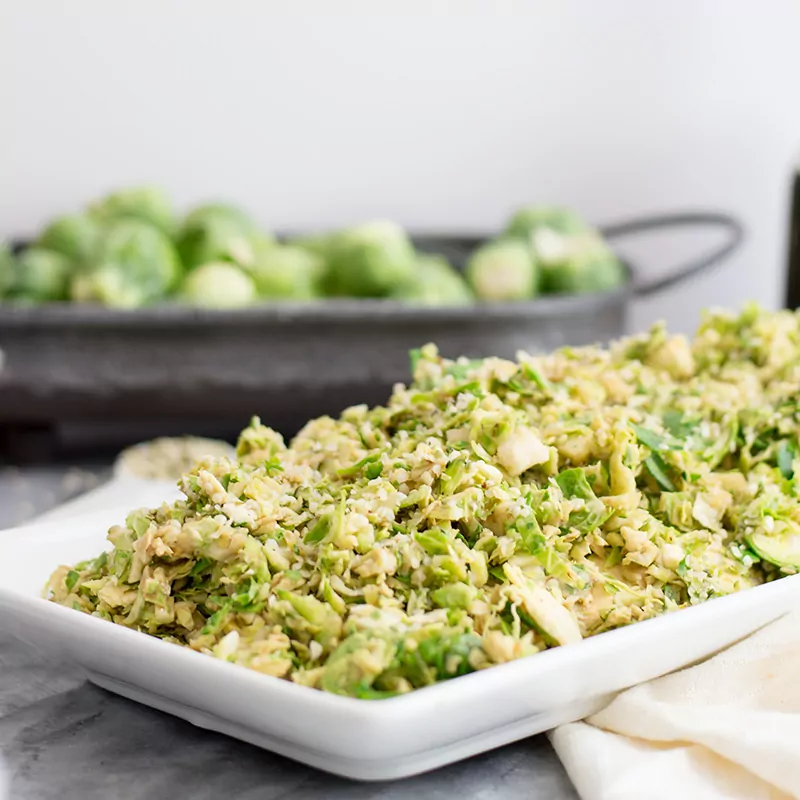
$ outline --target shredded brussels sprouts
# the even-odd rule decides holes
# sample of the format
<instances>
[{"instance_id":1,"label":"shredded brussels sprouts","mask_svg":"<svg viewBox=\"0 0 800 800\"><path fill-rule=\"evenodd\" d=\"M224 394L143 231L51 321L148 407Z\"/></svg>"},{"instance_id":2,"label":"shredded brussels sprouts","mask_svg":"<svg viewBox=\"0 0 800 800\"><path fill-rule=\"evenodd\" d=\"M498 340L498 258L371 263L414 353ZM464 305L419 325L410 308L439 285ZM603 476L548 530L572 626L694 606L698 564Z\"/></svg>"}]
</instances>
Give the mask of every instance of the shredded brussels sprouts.
<instances>
[{"instance_id":1,"label":"shredded brussels sprouts","mask_svg":"<svg viewBox=\"0 0 800 800\"><path fill-rule=\"evenodd\" d=\"M412 354L414 381L396 388L386 407L353 406L338 418L313 419L289 444L255 418L239 439L236 456L202 460L179 481L187 499L153 510L138 510L108 532L111 549L90 562L55 570L48 591L53 601L265 673L330 692L362 698L378 698L415 689L775 579L800 567L800 457L797 444L800 396L800 315L747 308L742 314L709 313L694 340L669 335L662 325L606 348L565 348L548 355L475 361L443 359L431 344Z\"/></svg>"}]
</instances>

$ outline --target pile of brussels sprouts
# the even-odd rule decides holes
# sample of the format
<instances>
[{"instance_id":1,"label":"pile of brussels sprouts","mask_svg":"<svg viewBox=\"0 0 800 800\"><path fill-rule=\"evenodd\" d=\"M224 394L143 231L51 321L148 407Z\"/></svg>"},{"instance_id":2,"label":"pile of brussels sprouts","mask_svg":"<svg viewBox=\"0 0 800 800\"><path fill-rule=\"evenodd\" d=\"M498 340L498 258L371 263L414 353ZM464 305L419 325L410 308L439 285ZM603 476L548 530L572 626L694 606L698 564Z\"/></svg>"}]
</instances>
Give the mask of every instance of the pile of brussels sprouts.
<instances>
[{"instance_id":1,"label":"pile of brussels sprouts","mask_svg":"<svg viewBox=\"0 0 800 800\"><path fill-rule=\"evenodd\" d=\"M417 253L406 231L391 221L373 221L343 230L279 242L239 208L221 204L200 205L181 219L177 218L168 197L157 187L138 187L112 193L79 212L53 219L32 243L16 255L0 243L0 299L20 305L70 301L130 309L167 301L208 308L237 308L278 301L310 301L327 297L388 298L415 305L439 306L528 299L542 293L575 293L607 290L626 281L623 268L598 233L569 211L540 207L523 208L513 216L504 233L474 251L461 274L443 256Z\"/></svg>"},{"instance_id":2,"label":"pile of brussels sprouts","mask_svg":"<svg viewBox=\"0 0 800 800\"><path fill-rule=\"evenodd\" d=\"M607 291L623 284L627 278L624 267L599 233L571 211L543 206L529 206L519 210L511 217L503 233L475 251L467 262L466 276L476 296L482 300L495 301L522 300L542 294L575 294Z\"/></svg>"}]
</instances>

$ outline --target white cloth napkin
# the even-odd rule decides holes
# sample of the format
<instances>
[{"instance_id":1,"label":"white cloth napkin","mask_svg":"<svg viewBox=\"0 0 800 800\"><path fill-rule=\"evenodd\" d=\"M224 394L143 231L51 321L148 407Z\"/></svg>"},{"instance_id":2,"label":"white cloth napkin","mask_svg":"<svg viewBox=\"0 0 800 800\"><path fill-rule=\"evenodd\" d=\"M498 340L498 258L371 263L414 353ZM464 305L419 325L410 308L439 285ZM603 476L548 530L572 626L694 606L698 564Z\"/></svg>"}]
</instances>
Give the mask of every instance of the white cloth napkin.
<instances>
[{"instance_id":1,"label":"white cloth napkin","mask_svg":"<svg viewBox=\"0 0 800 800\"><path fill-rule=\"evenodd\" d=\"M800 797L800 609L778 620L703 663L621 692L606 708L583 722L567 724L551 732L550 738L582 800L776 800Z\"/></svg>"}]
</instances>

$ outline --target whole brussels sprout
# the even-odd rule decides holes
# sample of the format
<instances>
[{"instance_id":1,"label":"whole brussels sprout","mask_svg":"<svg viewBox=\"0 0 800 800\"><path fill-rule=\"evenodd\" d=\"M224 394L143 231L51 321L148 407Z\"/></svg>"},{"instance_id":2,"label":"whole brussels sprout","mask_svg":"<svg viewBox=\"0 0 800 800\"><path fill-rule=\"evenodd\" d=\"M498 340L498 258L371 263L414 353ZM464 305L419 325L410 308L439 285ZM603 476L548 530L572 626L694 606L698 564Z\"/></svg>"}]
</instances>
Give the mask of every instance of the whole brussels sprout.
<instances>
[{"instance_id":1,"label":"whole brussels sprout","mask_svg":"<svg viewBox=\"0 0 800 800\"><path fill-rule=\"evenodd\" d=\"M538 283L538 268L529 247L523 240L510 238L495 240L484 245L474 252L467 263L466 272L467 278L473 290L478 298L491 301L520 300L533 297L537 293Z\"/></svg>"},{"instance_id":2,"label":"whole brussels sprout","mask_svg":"<svg viewBox=\"0 0 800 800\"><path fill-rule=\"evenodd\" d=\"M324 261L306 249L289 245L283 246L277 245L260 253L250 271L260 297L267 299L288 299L301 300L312 299L319 296L319 285L324 269Z\"/></svg>"},{"instance_id":3,"label":"whole brussels sprout","mask_svg":"<svg viewBox=\"0 0 800 800\"><path fill-rule=\"evenodd\" d=\"M180 276L180 264L175 248L162 231L150 224L133 218L122 218L110 223L102 232L90 264L72 281L72 295L74 299L86 302L99 302L109 306L130 307L146 304L164 297L176 284Z\"/></svg>"},{"instance_id":4,"label":"whole brussels sprout","mask_svg":"<svg viewBox=\"0 0 800 800\"><path fill-rule=\"evenodd\" d=\"M177 247L186 269L192 269L202 264L218 261L230 261L245 267L251 267L255 262L258 251L273 243L274 239L268 234L259 231L254 221L239 209L221 204L211 204L196 208L184 220L177 237Z\"/></svg>"},{"instance_id":5,"label":"whole brussels sprout","mask_svg":"<svg viewBox=\"0 0 800 800\"><path fill-rule=\"evenodd\" d=\"M517 212L507 225L506 234L528 242L541 269L541 288L544 293L580 293L604 291L623 284L626 278L623 267L597 231L571 212L564 209L544 207L528 207Z\"/></svg>"},{"instance_id":6,"label":"whole brussels sprout","mask_svg":"<svg viewBox=\"0 0 800 800\"><path fill-rule=\"evenodd\" d=\"M573 212L563 208L539 206L529 206L520 209L512 216L507 225L505 231L505 235L525 239L530 243L532 234L537 230L546 229L558 232L565 235L575 235L584 233L591 228Z\"/></svg>"},{"instance_id":7,"label":"whole brussels sprout","mask_svg":"<svg viewBox=\"0 0 800 800\"><path fill-rule=\"evenodd\" d=\"M463 278L449 263L444 257L433 255L419 255L417 262L417 273L413 279L400 286L391 296L397 299L413 304L429 306L458 306L471 305L474 301L474 295Z\"/></svg>"},{"instance_id":8,"label":"whole brussels sprout","mask_svg":"<svg viewBox=\"0 0 800 800\"><path fill-rule=\"evenodd\" d=\"M55 219L47 225L37 240L36 245L62 254L77 264L85 264L90 258L93 252L100 234L100 226L97 219L88 214L68 214Z\"/></svg>"},{"instance_id":9,"label":"whole brussels sprout","mask_svg":"<svg viewBox=\"0 0 800 800\"><path fill-rule=\"evenodd\" d=\"M412 278L416 268L416 253L406 233L401 227L390 221L373 221L338 233L332 240L328 266L328 287L332 294L361 297L378 297L387 295L399 285Z\"/></svg>"},{"instance_id":10,"label":"whole brussels sprout","mask_svg":"<svg viewBox=\"0 0 800 800\"><path fill-rule=\"evenodd\" d=\"M15 259L10 249L6 243L0 240L0 297L5 297L13 286L16 276L17 269Z\"/></svg>"},{"instance_id":11,"label":"whole brussels sprout","mask_svg":"<svg viewBox=\"0 0 800 800\"><path fill-rule=\"evenodd\" d=\"M70 276L72 272L72 262L63 254L40 247L29 247L17 257L14 281L11 291L14 296L27 298L32 301L53 301L67 299Z\"/></svg>"},{"instance_id":12,"label":"whole brussels sprout","mask_svg":"<svg viewBox=\"0 0 800 800\"><path fill-rule=\"evenodd\" d=\"M626 282L626 274L623 266L614 254L604 243L596 241L584 241L583 246L575 246L562 261L542 263L542 290L549 293L575 294L607 291L622 285Z\"/></svg>"},{"instance_id":13,"label":"whole brussels sprout","mask_svg":"<svg viewBox=\"0 0 800 800\"><path fill-rule=\"evenodd\" d=\"M95 303L114 308L130 309L142 306L146 302L143 297L139 286L132 282L124 267L117 263L109 263L96 266L87 271L77 273L73 277L70 284L70 297L73 301L81 303Z\"/></svg>"},{"instance_id":14,"label":"whole brussels sprout","mask_svg":"<svg viewBox=\"0 0 800 800\"><path fill-rule=\"evenodd\" d=\"M152 186L141 186L121 190L108 195L90 206L90 214L103 223L122 218L133 218L145 221L158 228L168 235L172 235L175 225L174 215L170 199L160 188Z\"/></svg>"},{"instance_id":15,"label":"whole brussels sprout","mask_svg":"<svg viewBox=\"0 0 800 800\"><path fill-rule=\"evenodd\" d=\"M238 308L252 305L257 299L256 287L252 278L236 265L229 262L211 262L197 267L184 278L178 293L179 298L192 305L208 308Z\"/></svg>"}]
</instances>

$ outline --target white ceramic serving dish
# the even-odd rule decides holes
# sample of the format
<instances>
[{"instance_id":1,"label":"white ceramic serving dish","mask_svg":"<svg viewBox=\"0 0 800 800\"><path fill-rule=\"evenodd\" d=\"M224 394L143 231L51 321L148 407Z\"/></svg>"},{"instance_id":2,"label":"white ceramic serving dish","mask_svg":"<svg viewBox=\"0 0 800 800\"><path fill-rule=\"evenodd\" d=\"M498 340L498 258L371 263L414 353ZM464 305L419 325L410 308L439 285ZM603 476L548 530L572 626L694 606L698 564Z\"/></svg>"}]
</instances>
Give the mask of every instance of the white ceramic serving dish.
<instances>
[{"instance_id":1,"label":"white ceramic serving dish","mask_svg":"<svg viewBox=\"0 0 800 800\"><path fill-rule=\"evenodd\" d=\"M364 780L394 779L429 770L583 717L599 710L616 691L699 661L784 614L800 597L800 575L648 621L388 700L359 700L330 695L239 667L42 600L39 593L53 568L95 555L104 547L107 527L125 518L126 509L116 508L0 532L0 625L29 644L84 667L91 681L109 690L188 720L197 726L218 731L333 773Z\"/></svg>"}]
</instances>

